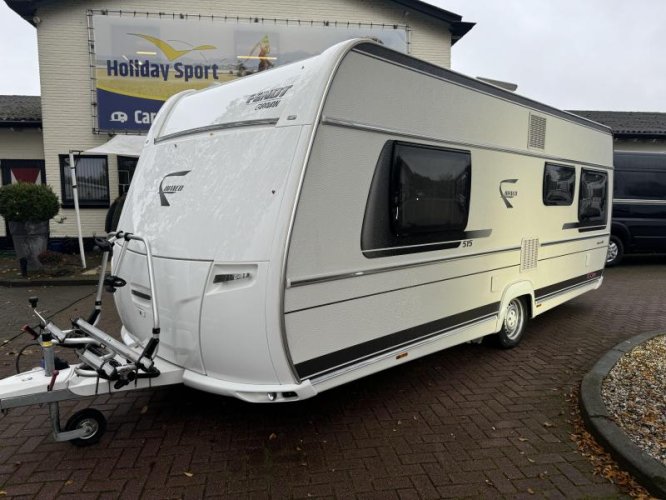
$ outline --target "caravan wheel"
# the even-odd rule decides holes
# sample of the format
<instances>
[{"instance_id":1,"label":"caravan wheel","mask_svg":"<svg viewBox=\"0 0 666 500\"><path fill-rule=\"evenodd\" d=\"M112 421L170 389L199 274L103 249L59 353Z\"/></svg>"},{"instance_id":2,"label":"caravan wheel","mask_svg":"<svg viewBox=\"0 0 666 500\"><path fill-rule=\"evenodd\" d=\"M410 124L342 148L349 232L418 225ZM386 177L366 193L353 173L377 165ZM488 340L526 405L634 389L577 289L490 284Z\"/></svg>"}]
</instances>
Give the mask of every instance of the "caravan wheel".
<instances>
[{"instance_id":1,"label":"caravan wheel","mask_svg":"<svg viewBox=\"0 0 666 500\"><path fill-rule=\"evenodd\" d=\"M87 408L72 415L65 426L65 430L69 431L81 428L86 428L88 434L83 437L71 440L70 443L78 447L83 447L92 445L98 443L106 429L106 419L100 411L91 408Z\"/></svg>"},{"instance_id":2,"label":"caravan wheel","mask_svg":"<svg viewBox=\"0 0 666 500\"><path fill-rule=\"evenodd\" d=\"M520 298L514 298L508 304L501 330L496 334L495 339L499 347L506 349L512 348L519 344L522 339L526 327L527 319L526 308L524 300Z\"/></svg>"}]
</instances>

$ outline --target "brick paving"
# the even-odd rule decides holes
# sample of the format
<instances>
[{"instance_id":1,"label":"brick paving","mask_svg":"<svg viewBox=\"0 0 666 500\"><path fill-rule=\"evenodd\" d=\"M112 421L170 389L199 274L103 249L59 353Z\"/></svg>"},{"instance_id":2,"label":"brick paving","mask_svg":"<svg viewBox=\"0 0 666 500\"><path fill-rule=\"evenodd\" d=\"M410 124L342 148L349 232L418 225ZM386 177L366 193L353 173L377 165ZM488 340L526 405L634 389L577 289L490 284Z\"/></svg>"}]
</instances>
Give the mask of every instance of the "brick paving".
<instances>
[{"instance_id":1,"label":"brick paving","mask_svg":"<svg viewBox=\"0 0 666 500\"><path fill-rule=\"evenodd\" d=\"M52 441L46 408L33 407L16 409L0 419L0 490L15 498L105 499L110 498L283 498L333 497L380 498L622 498L617 486L593 474L592 467L571 442L567 395L604 352L623 339L645 332L666 329L666 316L662 311L666 288L666 269L657 258L628 260L627 265L607 270L603 287L532 320L525 341L516 349L501 352L488 345L462 345L346 385L305 401L278 405L255 405L178 386L128 393L61 405L62 421L74 410L93 405L109 418L108 431L99 445L83 449ZM60 324L69 317L88 313L93 300L91 287L56 287L32 291L25 289L0 289L0 339L10 338L29 317L25 298L36 293L51 313L88 294L85 300L57 315ZM0 376L13 374L14 356L10 354L27 341L22 338L0 348ZM118 319L107 310L101 327L117 331Z\"/></svg>"}]
</instances>

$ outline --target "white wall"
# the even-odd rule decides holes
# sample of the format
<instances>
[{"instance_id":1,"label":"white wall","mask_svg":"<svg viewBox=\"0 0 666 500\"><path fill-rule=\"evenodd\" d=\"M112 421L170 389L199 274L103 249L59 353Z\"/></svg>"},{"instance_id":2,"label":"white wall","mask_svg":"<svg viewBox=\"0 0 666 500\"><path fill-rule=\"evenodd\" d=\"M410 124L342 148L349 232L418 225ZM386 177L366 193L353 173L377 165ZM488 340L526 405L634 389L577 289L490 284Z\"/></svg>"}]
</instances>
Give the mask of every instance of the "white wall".
<instances>
[{"instance_id":1,"label":"white wall","mask_svg":"<svg viewBox=\"0 0 666 500\"><path fill-rule=\"evenodd\" d=\"M43 135L41 129L37 128L0 128L0 160L5 159L25 159L27 160L44 159Z\"/></svg>"},{"instance_id":2,"label":"white wall","mask_svg":"<svg viewBox=\"0 0 666 500\"><path fill-rule=\"evenodd\" d=\"M92 134L90 63L86 11L102 9L134 11L238 16L323 21L350 21L408 25L411 30L411 54L439 65L449 67L451 38L447 24L385 0L298 0L294 1L230 0L223 3L203 0L186 2L170 0L111 1L107 0L52 2L37 11L42 23L37 28L41 85L44 138L44 152L47 180L60 195L60 176L58 155L67 153L71 149L86 149L105 143L109 136ZM103 233L105 209L82 209L84 236ZM72 210L62 210L67 217L63 224L51 225L52 236L71 236L76 234L75 218ZM115 157L109 159L109 179L112 201L117 195L117 171Z\"/></svg>"}]
</instances>

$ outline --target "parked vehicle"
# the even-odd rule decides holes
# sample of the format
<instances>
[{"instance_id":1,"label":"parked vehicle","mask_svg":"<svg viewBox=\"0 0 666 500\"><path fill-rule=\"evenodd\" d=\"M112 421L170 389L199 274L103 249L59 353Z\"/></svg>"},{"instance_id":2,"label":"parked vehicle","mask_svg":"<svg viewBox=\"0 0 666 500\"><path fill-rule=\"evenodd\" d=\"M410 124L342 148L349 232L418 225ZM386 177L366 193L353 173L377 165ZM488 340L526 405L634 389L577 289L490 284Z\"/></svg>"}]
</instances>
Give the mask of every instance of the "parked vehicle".
<instances>
[{"instance_id":1,"label":"parked vehicle","mask_svg":"<svg viewBox=\"0 0 666 500\"><path fill-rule=\"evenodd\" d=\"M626 253L666 252L666 153L627 152L615 152L614 158L615 172L611 234L606 265L611 266L619 264Z\"/></svg>"},{"instance_id":2,"label":"parked vehicle","mask_svg":"<svg viewBox=\"0 0 666 500\"><path fill-rule=\"evenodd\" d=\"M81 394L176 383L253 402L294 401L457 344L490 336L505 349L520 343L529 319L601 285L609 234L612 174L612 136L606 127L362 39L338 44L319 56L201 91L180 93L167 102L150 130L113 239L115 276L108 278L122 322L123 344L116 345L89 321L75 320L74 331L118 353L113 367L93 348L82 349L89 373L116 381L114 387L77 374L57 378L54 388ZM11 403L10 393L25 382L0 382L0 409Z\"/></svg>"}]
</instances>

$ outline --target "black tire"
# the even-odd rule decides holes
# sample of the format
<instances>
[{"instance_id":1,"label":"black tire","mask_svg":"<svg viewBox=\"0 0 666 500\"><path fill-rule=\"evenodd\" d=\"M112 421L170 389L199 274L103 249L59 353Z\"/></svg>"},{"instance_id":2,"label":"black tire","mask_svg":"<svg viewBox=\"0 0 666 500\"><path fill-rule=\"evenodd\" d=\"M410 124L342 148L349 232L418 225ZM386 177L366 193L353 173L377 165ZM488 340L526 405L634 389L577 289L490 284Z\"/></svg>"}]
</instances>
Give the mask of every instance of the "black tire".
<instances>
[{"instance_id":1,"label":"black tire","mask_svg":"<svg viewBox=\"0 0 666 500\"><path fill-rule=\"evenodd\" d=\"M68 419L65 429L67 431L78 429L84 426L89 426L92 431L90 435L83 437L74 439L69 442L76 447L84 447L93 445L99 442L106 430L107 422L105 417L99 410L88 408L77 412Z\"/></svg>"},{"instance_id":2,"label":"black tire","mask_svg":"<svg viewBox=\"0 0 666 500\"><path fill-rule=\"evenodd\" d=\"M522 339L526 328L528 317L526 304L524 299L520 298L514 298L509 302L503 323L500 330L494 337L495 342L498 347L505 349L509 349L518 345Z\"/></svg>"},{"instance_id":3,"label":"black tire","mask_svg":"<svg viewBox=\"0 0 666 500\"><path fill-rule=\"evenodd\" d=\"M624 254L624 245L621 239L614 235L610 236L609 244L606 261L606 267L611 267L617 265L622 261Z\"/></svg>"}]
</instances>

